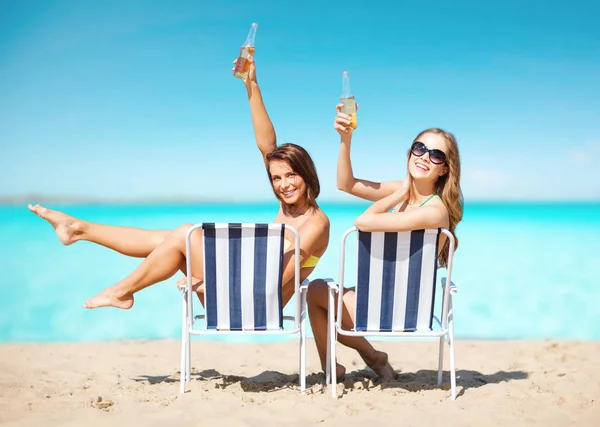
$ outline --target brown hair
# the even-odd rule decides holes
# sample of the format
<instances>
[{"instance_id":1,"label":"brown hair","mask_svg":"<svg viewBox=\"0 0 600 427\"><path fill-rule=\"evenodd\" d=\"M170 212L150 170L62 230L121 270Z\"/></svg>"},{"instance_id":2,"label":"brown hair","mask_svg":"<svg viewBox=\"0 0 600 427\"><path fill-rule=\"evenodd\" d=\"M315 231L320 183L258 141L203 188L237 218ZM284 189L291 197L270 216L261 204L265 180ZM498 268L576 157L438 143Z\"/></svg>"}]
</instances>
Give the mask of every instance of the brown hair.
<instances>
[{"instance_id":1,"label":"brown hair","mask_svg":"<svg viewBox=\"0 0 600 427\"><path fill-rule=\"evenodd\" d=\"M279 146L266 155L266 161L267 173L271 182L271 175L269 169L270 162L274 160L284 161L289 164L292 170L302 177L307 187L306 201L309 206L314 209L318 207L316 200L320 192L320 186L316 168L312 159L308 152L300 146L292 143L287 143ZM277 192L273 189L275 195L279 200L283 202Z\"/></svg>"},{"instance_id":2,"label":"brown hair","mask_svg":"<svg viewBox=\"0 0 600 427\"><path fill-rule=\"evenodd\" d=\"M455 250L458 246L458 240L455 233L455 229L458 223L462 220L463 212L463 197L460 185L460 160L458 146L456 139L453 134L438 128L432 128L422 131L415 139L415 141L419 140L424 134L431 133L442 136L447 141L446 160L445 166L449 169L447 173L439 177L435 185L436 192L439 196L447 209L449 216L449 230L453 235L455 239ZM440 267L447 267L449 244L447 239L438 258ZM411 153L410 148L408 152L409 160Z\"/></svg>"}]
</instances>

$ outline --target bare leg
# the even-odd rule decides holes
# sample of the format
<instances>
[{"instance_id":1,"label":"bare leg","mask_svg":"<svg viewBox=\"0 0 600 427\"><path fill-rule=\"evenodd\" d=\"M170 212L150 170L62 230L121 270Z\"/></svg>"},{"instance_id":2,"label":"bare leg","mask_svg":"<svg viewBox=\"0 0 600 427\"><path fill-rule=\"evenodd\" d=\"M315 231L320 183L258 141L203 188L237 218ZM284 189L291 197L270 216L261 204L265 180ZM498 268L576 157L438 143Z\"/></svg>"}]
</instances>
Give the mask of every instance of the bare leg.
<instances>
[{"instance_id":1,"label":"bare leg","mask_svg":"<svg viewBox=\"0 0 600 427\"><path fill-rule=\"evenodd\" d=\"M307 301L310 321L322 368L326 369L328 309L328 298L329 286L322 280L316 280L311 282L308 288ZM390 379L394 377L395 373L388 361L388 357L386 353L375 350L371 344L363 337L351 337L338 334L338 341L342 344L356 350L367 365L378 375L384 379ZM354 291L348 291L344 293L344 305L342 319L342 324L345 329L351 329L354 324L350 314L353 313L354 299ZM345 367L337 363L336 373L336 377L342 379L345 373ZM335 300L337 305L337 294Z\"/></svg>"},{"instance_id":2,"label":"bare leg","mask_svg":"<svg viewBox=\"0 0 600 427\"><path fill-rule=\"evenodd\" d=\"M171 231L165 230L145 230L137 228L105 225L80 220L62 212L53 210L37 205L28 205L29 210L33 212L50 223L56 231L58 239L65 245L70 245L79 240L86 240L106 247L128 256L137 257L146 257L163 241Z\"/></svg>"},{"instance_id":3,"label":"bare leg","mask_svg":"<svg viewBox=\"0 0 600 427\"><path fill-rule=\"evenodd\" d=\"M109 248L127 256L145 258L158 246L164 241L171 231L167 230L146 230L137 228L105 225L80 220L67 214L37 205L28 205L29 210L46 220L53 226L61 243L68 245L80 240L86 240ZM203 291L203 280L195 278L195 290L201 303L204 304ZM186 275L185 259L180 266L181 271Z\"/></svg>"},{"instance_id":4,"label":"bare leg","mask_svg":"<svg viewBox=\"0 0 600 427\"><path fill-rule=\"evenodd\" d=\"M133 295L137 292L151 285L167 279L173 276L185 262L185 236L191 224L179 227L168 235L162 243L148 255L138 268L127 277L116 284L104 290L94 297L86 301L84 305L85 308L94 308L106 306L112 306L117 308L128 309L132 307L134 302ZM192 236L192 256L195 261L192 272L187 272L194 277L202 279L202 232L198 229Z\"/></svg>"}]
</instances>

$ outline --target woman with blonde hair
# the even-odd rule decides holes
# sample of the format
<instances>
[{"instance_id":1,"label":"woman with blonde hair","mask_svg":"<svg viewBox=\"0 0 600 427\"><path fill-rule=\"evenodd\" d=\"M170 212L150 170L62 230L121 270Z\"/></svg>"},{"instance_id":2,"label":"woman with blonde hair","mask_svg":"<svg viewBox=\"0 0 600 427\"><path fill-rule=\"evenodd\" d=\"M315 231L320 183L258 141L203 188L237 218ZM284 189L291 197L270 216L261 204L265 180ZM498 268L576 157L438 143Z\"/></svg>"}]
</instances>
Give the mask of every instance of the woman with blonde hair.
<instances>
[{"instance_id":1,"label":"woman with blonde hair","mask_svg":"<svg viewBox=\"0 0 600 427\"><path fill-rule=\"evenodd\" d=\"M443 227L452 232L458 245L455 233L456 226L462 219L463 208L462 193L460 187L460 161L458 147L455 137L450 133L437 128L427 129L418 134L408 150L407 175L403 181L375 182L354 178L350 156L352 133L350 126L351 117L341 112L342 104L337 105L338 113L334 122L334 127L341 137L337 174L337 184L339 189L353 195L374 202L367 210L356 219L355 224L359 230L370 232L396 232ZM322 280L315 280L310 284L307 297L310 321L322 367L326 369L327 334L328 285ZM388 361L387 354L376 350L365 338L338 335L339 342L356 350L368 366L384 379L392 378L395 374ZM343 296L343 313L342 324L345 330L354 327L355 293L354 289L345 289ZM439 267L445 267L448 259L449 241L441 234L438 255ZM345 368L337 363L337 378L344 378Z\"/></svg>"}]
</instances>

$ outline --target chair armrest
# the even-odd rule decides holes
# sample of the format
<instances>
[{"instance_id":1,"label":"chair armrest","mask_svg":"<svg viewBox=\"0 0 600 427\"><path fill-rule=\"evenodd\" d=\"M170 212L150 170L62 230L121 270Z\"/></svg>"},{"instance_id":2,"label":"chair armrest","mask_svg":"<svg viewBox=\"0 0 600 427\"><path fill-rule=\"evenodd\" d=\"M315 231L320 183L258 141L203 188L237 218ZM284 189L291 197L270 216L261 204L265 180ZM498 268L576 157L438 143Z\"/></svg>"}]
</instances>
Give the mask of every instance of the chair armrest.
<instances>
[{"instance_id":1,"label":"chair armrest","mask_svg":"<svg viewBox=\"0 0 600 427\"><path fill-rule=\"evenodd\" d=\"M338 285L333 279L329 278L324 278L326 279L323 279L327 284L331 291L332 290L333 290L337 292L339 290L339 286Z\"/></svg>"},{"instance_id":2,"label":"chair armrest","mask_svg":"<svg viewBox=\"0 0 600 427\"><path fill-rule=\"evenodd\" d=\"M458 292L458 288L456 284L455 283L451 281L450 284L450 292L455 294ZM441 278L441 282L443 289L446 285L446 277L442 277L444 278Z\"/></svg>"},{"instance_id":3,"label":"chair armrest","mask_svg":"<svg viewBox=\"0 0 600 427\"><path fill-rule=\"evenodd\" d=\"M307 277L305 280L304 279L300 285L300 290L303 291L307 290L309 285L310 281Z\"/></svg>"},{"instance_id":4,"label":"chair armrest","mask_svg":"<svg viewBox=\"0 0 600 427\"><path fill-rule=\"evenodd\" d=\"M187 290L188 277L186 275L185 277L179 278L177 281L177 289L184 292L184 294ZM196 282L192 284L192 291L194 286L198 283L199 279L192 277L192 282L196 281Z\"/></svg>"}]
</instances>

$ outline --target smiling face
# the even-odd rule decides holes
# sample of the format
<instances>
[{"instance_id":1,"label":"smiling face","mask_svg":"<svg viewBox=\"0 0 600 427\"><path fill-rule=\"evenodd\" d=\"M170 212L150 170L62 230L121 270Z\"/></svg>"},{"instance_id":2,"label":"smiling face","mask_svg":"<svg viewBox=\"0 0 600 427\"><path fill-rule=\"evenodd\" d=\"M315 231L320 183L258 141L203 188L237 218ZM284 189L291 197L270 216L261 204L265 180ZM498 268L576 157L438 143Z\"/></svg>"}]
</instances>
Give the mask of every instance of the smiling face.
<instances>
[{"instance_id":1,"label":"smiling face","mask_svg":"<svg viewBox=\"0 0 600 427\"><path fill-rule=\"evenodd\" d=\"M274 192L281 201L289 205L302 204L306 198L306 184L302 176L294 171L288 163L282 160L272 160L269 165L269 172Z\"/></svg>"},{"instance_id":2,"label":"smiling face","mask_svg":"<svg viewBox=\"0 0 600 427\"><path fill-rule=\"evenodd\" d=\"M412 153L409 154L408 165L408 169L414 180L436 182L440 176L444 175L448 172L447 163L436 164L431 161L430 154L431 153L427 152L421 156L417 156ZM426 133L419 136L417 140L425 144L428 150L432 150L436 149L446 153L448 152L447 140L441 135L433 133Z\"/></svg>"}]
</instances>

